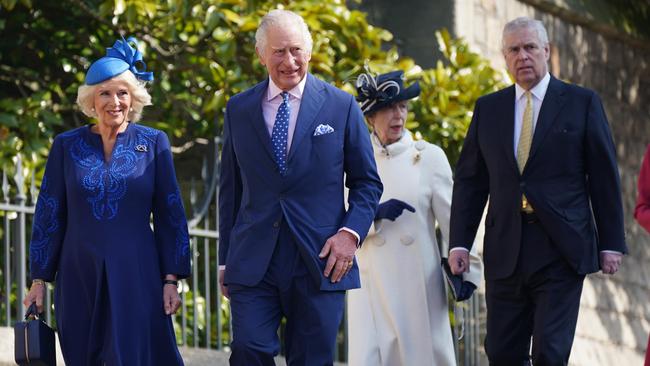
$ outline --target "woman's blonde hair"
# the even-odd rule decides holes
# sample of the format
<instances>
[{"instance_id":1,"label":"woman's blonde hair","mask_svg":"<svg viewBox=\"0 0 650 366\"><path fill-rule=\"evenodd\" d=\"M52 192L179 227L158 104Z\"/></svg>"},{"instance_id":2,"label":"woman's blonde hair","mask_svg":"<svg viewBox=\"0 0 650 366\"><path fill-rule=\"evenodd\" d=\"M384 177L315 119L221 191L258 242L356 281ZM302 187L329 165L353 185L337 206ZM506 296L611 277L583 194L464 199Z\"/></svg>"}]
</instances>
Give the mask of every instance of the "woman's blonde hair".
<instances>
[{"instance_id":1,"label":"woman's blonde hair","mask_svg":"<svg viewBox=\"0 0 650 366\"><path fill-rule=\"evenodd\" d=\"M151 105L151 95L147 92L144 82L138 81L131 71L127 70L121 74L110 79L116 81L124 81L128 86L129 92L131 96L131 108L128 113L127 119L131 122L136 122L140 120L144 106ZM92 118L97 118L97 113L94 108L94 96L96 89L105 82L93 85L82 85L78 88L77 99L77 103L85 115Z\"/></svg>"}]
</instances>

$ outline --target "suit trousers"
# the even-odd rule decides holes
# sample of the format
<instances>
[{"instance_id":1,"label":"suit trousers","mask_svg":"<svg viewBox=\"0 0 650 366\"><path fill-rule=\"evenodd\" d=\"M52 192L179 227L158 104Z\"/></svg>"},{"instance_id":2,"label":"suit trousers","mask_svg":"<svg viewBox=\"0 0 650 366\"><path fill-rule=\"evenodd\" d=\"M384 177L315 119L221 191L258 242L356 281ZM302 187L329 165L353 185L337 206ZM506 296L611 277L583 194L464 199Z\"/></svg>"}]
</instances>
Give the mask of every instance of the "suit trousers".
<instances>
[{"instance_id":1,"label":"suit trousers","mask_svg":"<svg viewBox=\"0 0 650 366\"><path fill-rule=\"evenodd\" d=\"M275 365L273 358L280 352L280 343L278 331L282 318L286 317L285 340L285 353L288 366L321 366L333 364L337 332L343 316L345 291L321 291L309 273L299 253L295 239L287 224L283 221L268 270L260 283L252 287L229 283L229 289L233 336L230 364L240 366Z\"/></svg>"},{"instance_id":2,"label":"suit trousers","mask_svg":"<svg viewBox=\"0 0 650 366\"><path fill-rule=\"evenodd\" d=\"M513 366L530 365L530 351L532 335L532 362L534 366L567 365L575 332L584 277L576 273L570 266L557 252L551 253L554 244L537 219L533 216L522 216L522 228L521 249L516 268L513 274L506 278L486 281L487 327L485 349L491 366ZM540 254L548 257L539 259Z\"/></svg>"}]
</instances>

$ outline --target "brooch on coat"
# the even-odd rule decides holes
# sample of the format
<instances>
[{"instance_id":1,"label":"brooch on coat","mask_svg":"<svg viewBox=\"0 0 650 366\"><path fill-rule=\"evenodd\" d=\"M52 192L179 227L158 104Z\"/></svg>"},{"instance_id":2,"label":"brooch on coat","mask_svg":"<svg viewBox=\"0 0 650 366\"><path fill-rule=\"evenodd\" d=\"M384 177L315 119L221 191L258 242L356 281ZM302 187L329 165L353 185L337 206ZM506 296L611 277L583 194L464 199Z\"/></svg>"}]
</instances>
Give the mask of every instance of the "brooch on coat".
<instances>
[{"instance_id":1,"label":"brooch on coat","mask_svg":"<svg viewBox=\"0 0 650 366\"><path fill-rule=\"evenodd\" d=\"M414 165L418 163L421 159L421 151L425 149L427 143L421 140L417 140L414 145L416 149L416 152L413 158L413 163Z\"/></svg>"},{"instance_id":2,"label":"brooch on coat","mask_svg":"<svg viewBox=\"0 0 650 366\"><path fill-rule=\"evenodd\" d=\"M139 144L135 146L135 150L139 152L147 152L147 146L143 144Z\"/></svg>"}]
</instances>

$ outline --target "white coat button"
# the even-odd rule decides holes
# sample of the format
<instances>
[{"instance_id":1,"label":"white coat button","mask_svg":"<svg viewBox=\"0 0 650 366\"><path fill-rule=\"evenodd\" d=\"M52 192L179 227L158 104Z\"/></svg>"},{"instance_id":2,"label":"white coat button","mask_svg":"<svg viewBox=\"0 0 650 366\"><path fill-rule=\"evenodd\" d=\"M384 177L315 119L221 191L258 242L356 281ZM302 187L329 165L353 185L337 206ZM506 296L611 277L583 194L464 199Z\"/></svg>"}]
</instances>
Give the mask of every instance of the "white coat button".
<instances>
[{"instance_id":1,"label":"white coat button","mask_svg":"<svg viewBox=\"0 0 650 366\"><path fill-rule=\"evenodd\" d=\"M384 237L383 236L378 234L379 235L375 235L373 242L375 245L380 246L384 245L386 241Z\"/></svg>"},{"instance_id":2,"label":"white coat button","mask_svg":"<svg viewBox=\"0 0 650 366\"><path fill-rule=\"evenodd\" d=\"M414 238L412 236L408 235L405 235L401 236L400 240L403 245L409 245L413 243L414 242Z\"/></svg>"}]
</instances>

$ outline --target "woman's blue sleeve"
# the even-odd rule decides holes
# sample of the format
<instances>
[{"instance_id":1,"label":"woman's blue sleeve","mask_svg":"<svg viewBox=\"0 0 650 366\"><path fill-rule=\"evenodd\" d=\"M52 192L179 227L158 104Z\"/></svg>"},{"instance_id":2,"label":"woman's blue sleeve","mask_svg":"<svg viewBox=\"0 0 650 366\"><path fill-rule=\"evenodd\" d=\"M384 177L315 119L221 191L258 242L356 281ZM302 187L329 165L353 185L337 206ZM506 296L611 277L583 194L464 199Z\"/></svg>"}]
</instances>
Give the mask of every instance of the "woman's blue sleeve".
<instances>
[{"instance_id":1,"label":"woman's blue sleeve","mask_svg":"<svg viewBox=\"0 0 650 366\"><path fill-rule=\"evenodd\" d=\"M64 173L64 148L62 139L57 137L54 141L49 154L34 214L31 239L29 247L29 255L31 274L31 279L42 279L49 282L54 281L58 264L59 256L63 240L65 235L67 215L66 192Z\"/></svg>"},{"instance_id":2,"label":"woman's blue sleeve","mask_svg":"<svg viewBox=\"0 0 650 366\"><path fill-rule=\"evenodd\" d=\"M177 183L169 140L164 132L160 132L157 137L155 163L155 178L153 212L155 238L160 261L161 275L174 274L181 278L190 276L190 250L188 228L180 191Z\"/></svg>"}]
</instances>

